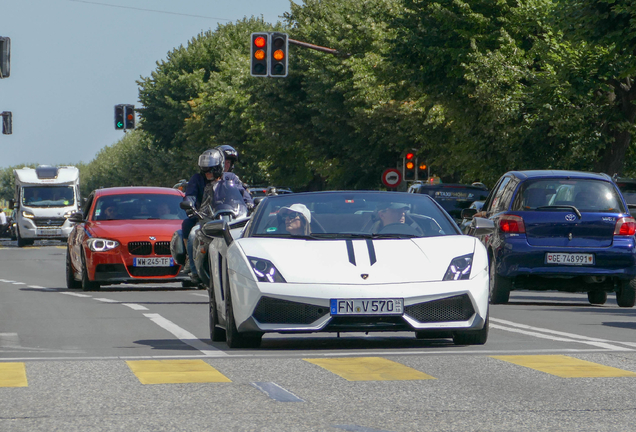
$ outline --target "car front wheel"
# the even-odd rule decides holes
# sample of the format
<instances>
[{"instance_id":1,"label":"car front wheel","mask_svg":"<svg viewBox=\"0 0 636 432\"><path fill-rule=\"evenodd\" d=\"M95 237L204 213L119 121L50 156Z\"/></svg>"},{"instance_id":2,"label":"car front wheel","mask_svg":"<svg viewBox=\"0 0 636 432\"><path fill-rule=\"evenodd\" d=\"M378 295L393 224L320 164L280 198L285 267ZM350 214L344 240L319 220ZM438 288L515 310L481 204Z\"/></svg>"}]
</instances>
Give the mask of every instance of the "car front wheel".
<instances>
[{"instance_id":1,"label":"car front wheel","mask_svg":"<svg viewBox=\"0 0 636 432\"><path fill-rule=\"evenodd\" d=\"M94 281L89 280L85 257L83 252L81 257L82 261L82 289L85 291L91 291L99 289L99 283Z\"/></svg>"},{"instance_id":2,"label":"car front wheel","mask_svg":"<svg viewBox=\"0 0 636 432\"><path fill-rule=\"evenodd\" d=\"M455 332L453 335L453 343L456 345L481 345L485 344L488 338L489 326L489 316L487 316L483 328L479 330L474 330L459 332Z\"/></svg>"},{"instance_id":3,"label":"car front wheel","mask_svg":"<svg viewBox=\"0 0 636 432\"><path fill-rule=\"evenodd\" d=\"M261 343L262 335L257 333L253 334L246 334L238 332L233 313L233 308L231 299L229 285L228 287L226 301L226 339L227 345L231 348L255 348L259 347Z\"/></svg>"},{"instance_id":4,"label":"car front wheel","mask_svg":"<svg viewBox=\"0 0 636 432\"><path fill-rule=\"evenodd\" d=\"M636 279L632 279L630 280L626 280L620 281L619 289L616 294L616 298L618 306L623 307L633 307L636 302Z\"/></svg>"},{"instance_id":5,"label":"car front wheel","mask_svg":"<svg viewBox=\"0 0 636 432\"><path fill-rule=\"evenodd\" d=\"M82 288L82 283L74 278L74 273L68 248L67 247L66 260L66 284L68 289L77 289Z\"/></svg>"},{"instance_id":6,"label":"car front wheel","mask_svg":"<svg viewBox=\"0 0 636 432\"><path fill-rule=\"evenodd\" d=\"M503 304L508 303L511 289L512 287L512 280L509 278L503 277L497 274L494 258L490 264L490 279L489 283L490 287L490 304Z\"/></svg>"},{"instance_id":7,"label":"car front wheel","mask_svg":"<svg viewBox=\"0 0 636 432\"><path fill-rule=\"evenodd\" d=\"M210 281L209 294L209 321L210 339L214 342L221 342L226 341L226 333L225 329L220 328L219 325L218 314L215 300L214 289L212 285L212 281Z\"/></svg>"}]
</instances>

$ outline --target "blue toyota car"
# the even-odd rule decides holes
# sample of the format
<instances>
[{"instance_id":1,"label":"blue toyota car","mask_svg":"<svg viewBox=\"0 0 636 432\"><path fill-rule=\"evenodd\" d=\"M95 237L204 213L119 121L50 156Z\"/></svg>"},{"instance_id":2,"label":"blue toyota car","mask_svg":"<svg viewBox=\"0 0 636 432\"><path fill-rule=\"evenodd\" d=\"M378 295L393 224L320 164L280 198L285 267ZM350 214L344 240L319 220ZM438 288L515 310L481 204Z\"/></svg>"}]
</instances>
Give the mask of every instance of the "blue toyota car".
<instances>
[{"instance_id":1,"label":"blue toyota car","mask_svg":"<svg viewBox=\"0 0 636 432\"><path fill-rule=\"evenodd\" d=\"M538 170L534 171L512 171L503 175L492 190L478 216L493 220L496 231L480 238L489 252L491 303L508 303L511 290L551 290L587 293L590 304L605 304L608 292L615 292L618 305L622 307L633 307L636 299L636 221L630 214L626 203L616 184L605 174L570 171ZM475 216L477 210L467 209L461 214L469 218Z\"/></svg>"}]
</instances>

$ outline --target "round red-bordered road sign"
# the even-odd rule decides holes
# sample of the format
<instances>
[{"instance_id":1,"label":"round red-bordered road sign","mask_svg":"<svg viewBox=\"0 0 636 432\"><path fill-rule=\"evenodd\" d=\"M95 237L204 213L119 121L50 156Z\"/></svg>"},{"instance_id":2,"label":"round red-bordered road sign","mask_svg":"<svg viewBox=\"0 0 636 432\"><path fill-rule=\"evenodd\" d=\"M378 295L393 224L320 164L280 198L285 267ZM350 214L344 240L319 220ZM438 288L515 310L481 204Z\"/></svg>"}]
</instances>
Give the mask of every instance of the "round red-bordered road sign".
<instances>
[{"instance_id":1,"label":"round red-bordered road sign","mask_svg":"<svg viewBox=\"0 0 636 432\"><path fill-rule=\"evenodd\" d=\"M401 184L402 180L402 174L398 169L394 168L388 168L383 172L382 177L382 181L385 186L389 188L397 188Z\"/></svg>"}]
</instances>

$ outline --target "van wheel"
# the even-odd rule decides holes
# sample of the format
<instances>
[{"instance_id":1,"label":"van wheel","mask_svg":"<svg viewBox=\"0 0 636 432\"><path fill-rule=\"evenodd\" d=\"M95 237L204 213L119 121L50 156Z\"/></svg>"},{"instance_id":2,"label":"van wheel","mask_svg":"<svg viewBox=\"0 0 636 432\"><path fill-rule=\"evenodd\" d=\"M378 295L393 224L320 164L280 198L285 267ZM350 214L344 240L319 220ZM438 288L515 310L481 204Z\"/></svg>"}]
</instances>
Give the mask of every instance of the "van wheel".
<instances>
[{"instance_id":1,"label":"van wheel","mask_svg":"<svg viewBox=\"0 0 636 432\"><path fill-rule=\"evenodd\" d=\"M606 303L607 299L607 293L604 291L595 290L597 291L589 291L587 294L589 303L595 305L602 305Z\"/></svg>"},{"instance_id":2,"label":"van wheel","mask_svg":"<svg viewBox=\"0 0 636 432\"><path fill-rule=\"evenodd\" d=\"M617 303L619 307L633 307L636 302L636 279L629 280L624 280L620 281L619 289L616 294Z\"/></svg>"},{"instance_id":3,"label":"van wheel","mask_svg":"<svg viewBox=\"0 0 636 432\"><path fill-rule=\"evenodd\" d=\"M492 259L490 263L489 276L490 274L490 280L489 284L490 288L490 304L503 304L508 303L511 289L512 287L512 280L509 278L503 277L497 274L494 259Z\"/></svg>"},{"instance_id":4,"label":"van wheel","mask_svg":"<svg viewBox=\"0 0 636 432\"><path fill-rule=\"evenodd\" d=\"M21 237L20 234L19 230L17 230L16 237L18 247L24 247L34 243Z\"/></svg>"}]
</instances>

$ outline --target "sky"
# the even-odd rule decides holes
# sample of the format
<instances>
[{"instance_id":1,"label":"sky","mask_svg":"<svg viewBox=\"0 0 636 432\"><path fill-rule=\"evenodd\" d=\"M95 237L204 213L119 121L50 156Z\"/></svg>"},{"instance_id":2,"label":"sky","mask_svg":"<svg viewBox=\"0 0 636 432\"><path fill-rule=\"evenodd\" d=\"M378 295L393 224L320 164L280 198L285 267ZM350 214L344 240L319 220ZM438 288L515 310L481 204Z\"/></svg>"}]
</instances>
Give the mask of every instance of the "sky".
<instances>
[{"instance_id":1,"label":"sky","mask_svg":"<svg viewBox=\"0 0 636 432\"><path fill-rule=\"evenodd\" d=\"M283 21L281 16L291 8L288 0L0 0L0 36L11 38L11 63L10 78L0 79L0 111L11 111L13 116L13 135L0 134L0 168L29 163L57 165L91 161L102 148L115 144L125 133L114 129L114 104L132 104L139 107L137 80L150 75L156 68L156 62L167 59L167 54L202 32L216 29L218 25L253 16L262 17L267 22Z\"/></svg>"}]
</instances>

